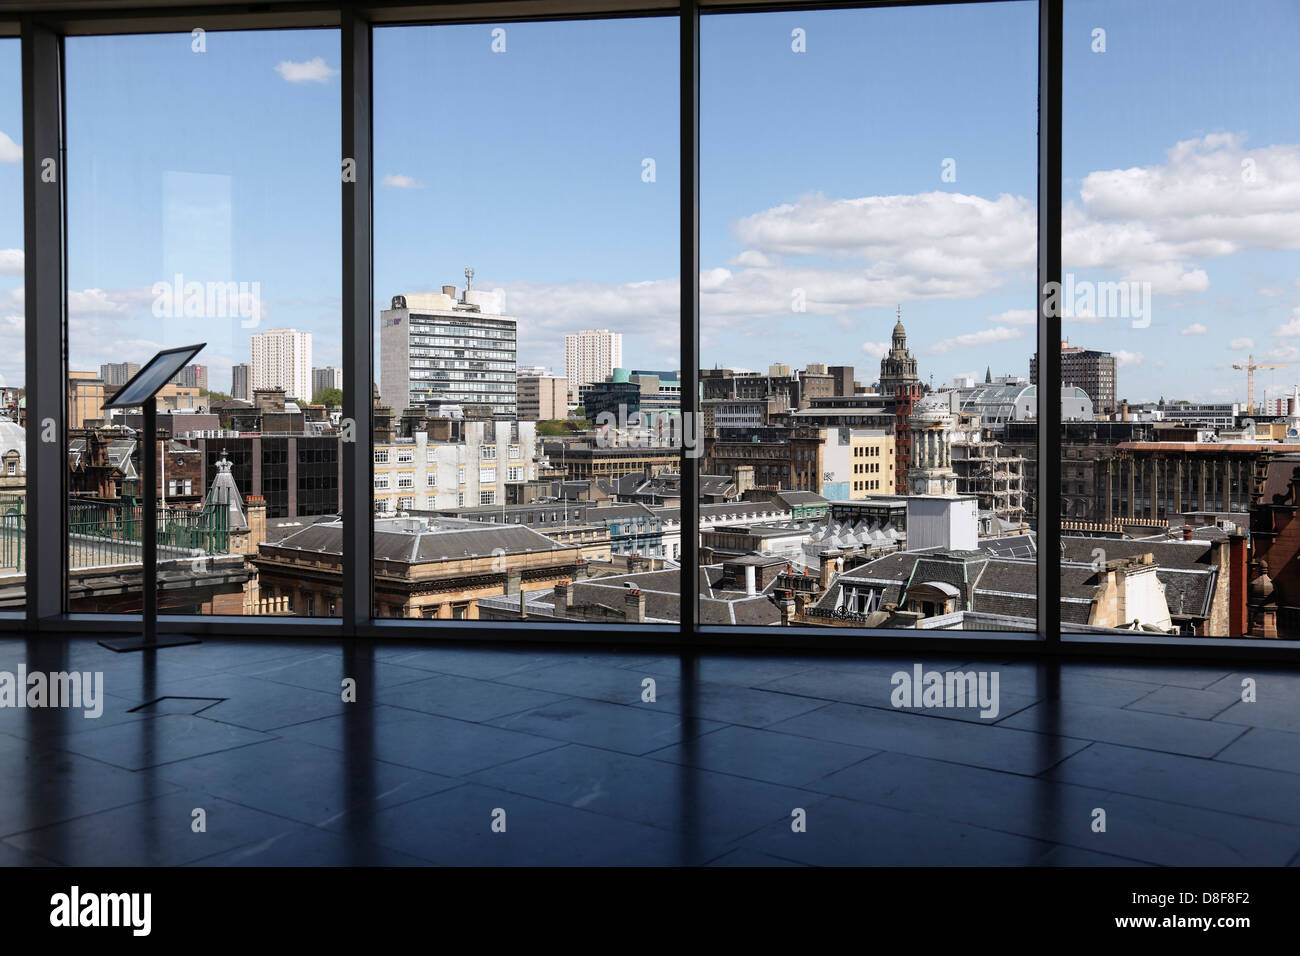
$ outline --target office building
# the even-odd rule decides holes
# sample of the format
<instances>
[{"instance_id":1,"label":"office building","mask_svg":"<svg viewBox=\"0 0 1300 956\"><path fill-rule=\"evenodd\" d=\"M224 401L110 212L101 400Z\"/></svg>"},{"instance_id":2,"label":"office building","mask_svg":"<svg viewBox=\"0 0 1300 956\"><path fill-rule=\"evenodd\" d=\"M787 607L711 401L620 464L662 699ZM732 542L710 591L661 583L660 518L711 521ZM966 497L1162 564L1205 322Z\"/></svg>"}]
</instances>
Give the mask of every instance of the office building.
<instances>
[{"instance_id":1,"label":"office building","mask_svg":"<svg viewBox=\"0 0 1300 956\"><path fill-rule=\"evenodd\" d=\"M525 375L521 373L518 378L518 415L520 421L542 421L566 418L568 405L568 378L545 374L531 374Z\"/></svg>"},{"instance_id":2,"label":"office building","mask_svg":"<svg viewBox=\"0 0 1300 956\"><path fill-rule=\"evenodd\" d=\"M441 293L393 296L391 307L381 313L380 354L380 391L384 403L398 409L421 407L432 409L444 404L475 405L489 409L493 418L512 421L517 415L516 369L517 319L502 313L499 294L466 288L458 298L456 286L444 286Z\"/></svg>"},{"instance_id":3,"label":"office building","mask_svg":"<svg viewBox=\"0 0 1300 956\"><path fill-rule=\"evenodd\" d=\"M170 381L174 384L189 388L195 388L206 391L208 387L208 366L195 364L186 366L179 371Z\"/></svg>"},{"instance_id":4,"label":"office building","mask_svg":"<svg viewBox=\"0 0 1300 956\"><path fill-rule=\"evenodd\" d=\"M1061 345L1062 385L1080 387L1091 400L1096 412L1100 414L1109 414L1116 410L1116 360L1114 355L1108 352L1072 346L1065 342ZM1035 385L1038 381L1038 357L1036 353L1030 360L1030 379Z\"/></svg>"},{"instance_id":5,"label":"office building","mask_svg":"<svg viewBox=\"0 0 1300 956\"><path fill-rule=\"evenodd\" d=\"M132 362L120 362L100 365L100 377L106 387L119 387L128 381L140 370L140 364Z\"/></svg>"},{"instance_id":6,"label":"office building","mask_svg":"<svg viewBox=\"0 0 1300 956\"><path fill-rule=\"evenodd\" d=\"M232 374L231 395L232 399L248 402L252 402L252 391L250 375L250 366L244 362L232 366Z\"/></svg>"},{"instance_id":7,"label":"office building","mask_svg":"<svg viewBox=\"0 0 1300 956\"><path fill-rule=\"evenodd\" d=\"M343 374L341 369L330 366L329 367L317 368L312 368L312 395L326 389L334 389L343 390Z\"/></svg>"}]
</instances>

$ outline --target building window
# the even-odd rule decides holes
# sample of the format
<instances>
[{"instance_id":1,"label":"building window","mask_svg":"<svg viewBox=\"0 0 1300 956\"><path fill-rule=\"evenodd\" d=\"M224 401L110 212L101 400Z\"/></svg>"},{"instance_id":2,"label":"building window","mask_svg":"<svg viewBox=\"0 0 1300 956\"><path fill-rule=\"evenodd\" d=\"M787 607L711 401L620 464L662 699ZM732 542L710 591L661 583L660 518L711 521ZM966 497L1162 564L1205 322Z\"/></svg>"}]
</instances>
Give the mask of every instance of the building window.
<instances>
[{"instance_id":1,"label":"building window","mask_svg":"<svg viewBox=\"0 0 1300 956\"><path fill-rule=\"evenodd\" d=\"M374 490L387 490L390 486L390 476L386 474L374 475Z\"/></svg>"},{"instance_id":2,"label":"building window","mask_svg":"<svg viewBox=\"0 0 1300 956\"><path fill-rule=\"evenodd\" d=\"M411 448L399 448L397 451L397 455L396 459L398 463L409 463L414 461L414 450Z\"/></svg>"},{"instance_id":3,"label":"building window","mask_svg":"<svg viewBox=\"0 0 1300 956\"><path fill-rule=\"evenodd\" d=\"M387 464L389 461L389 450L386 448L376 448L374 451L374 464Z\"/></svg>"},{"instance_id":4,"label":"building window","mask_svg":"<svg viewBox=\"0 0 1300 956\"><path fill-rule=\"evenodd\" d=\"M458 469L458 484L463 485L465 484L466 476L466 470L464 466L460 466Z\"/></svg>"},{"instance_id":5,"label":"building window","mask_svg":"<svg viewBox=\"0 0 1300 956\"><path fill-rule=\"evenodd\" d=\"M484 468L480 470L479 479L480 483L495 483L496 479L496 468Z\"/></svg>"},{"instance_id":6,"label":"building window","mask_svg":"<svg viewBox=\"0 0 1300 956\"><path fill-rule=\"evenodd\" d=\"M523 481L523 470L522 466L510 466L508 469L508 476L507 480L513 482Z\"/></svg>"},{"instance_id":7,"label":"building window","mask_svg":"<svg viewBox=\"0 0 1300 956\"><path fill-rule=\"evenodd\" d=\"M497 456L497 448L492 445L483 445L481 449L481 458L484 460L495 460Z\"/></svg>"},{"instance_id":8,"label":"building window","mask_svg":"<svg viewBox=\"0 0 1300 956\"><path fill-rule=\"evenodd\" d=\"M409 489L414 487L414 477L412 473L407 472L398 475L397 486L400 489Z\"/></svg>"},{"instance_id":9,"label":"building window","mask_svg":"<svg viewBox=\"0 0 1300 956\"><path fill-rule=\"evenodd\" d=\"M436 471L431 471L426 473L426 488L436 488L437 482L437 475Z\"/></svg>"},{"instance_id":10,"label":"building window","mask_svg":"<svg viewBox=\"0 0 1300 956\"><path fill-rule=\"evenodd\" d=\"M479 505L491 505L495 503L495 491L480 491Z\"/></svg>"}]
</instances>

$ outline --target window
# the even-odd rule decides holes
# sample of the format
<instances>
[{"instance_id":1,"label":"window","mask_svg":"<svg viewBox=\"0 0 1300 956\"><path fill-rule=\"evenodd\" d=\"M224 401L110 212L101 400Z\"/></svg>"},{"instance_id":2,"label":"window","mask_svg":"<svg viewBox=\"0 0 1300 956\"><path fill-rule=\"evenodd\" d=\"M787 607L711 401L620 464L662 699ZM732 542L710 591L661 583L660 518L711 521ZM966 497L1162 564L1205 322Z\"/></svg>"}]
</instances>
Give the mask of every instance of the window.
<instances>
[{"instance_id":1,"label":"window","mask_svg":"<svg viewBox=\"0 0 1300 956\"><path fill-rule=\"evenodd\" d=\"M385 464L389 463L389 450L385 448L376 448L374 451L374 464Z\"/></svg>"},{"instance_id":2,"label":"window","mask_svg":"<svg viewBox=\"0 0 1300 956\"><path fill-rule=\"evenodd\" d=\"M1297 216L1294 167L1300 159L1300 116L1283 105L1300 95L1293 55L1300 37L1296 7L1284 0L1260 0L1247 16L1231 4L1197 3L1174 11L1167 5L1096 1L1065 6L1064 30L1088 34L1101 22L1144 54L1136 59L1067 44L1064 62L1061 467L1062 592L1086 574L1100 579L1099 594L1126 594L1122 612L1110 601L1063 620L1064 639L1089 625L1136 631L1155 643L1166 637L1300 639L1300 593L1295 576L1297 482L1288 449L1300 433L1300 409L1295 392L1300 362L1300 253L1293 233L1269 225ZM1110 134L1097 138L1094 125L1103 116Z\"/></svg>"},{"instance_id":3,"label":"window","mask_svg":"<svg viewBox=\"0 0 1300 956\"><path fill-rule=\"evenodd\" d=\"M156 511L168 546L159 549L158 570L169 578L160 595L160 614L239 614L259 608L258 594L300 592L305 578L332 572L342 584L342 520L314 525L313 551L327 535L339 558L326 573L294 547L298 527L273 543L248 539L271 520L338 514L339 429L308 418L313 365L341 365L341 207L338 151L327 144L340 142L339 31L330 29L209 32L201 56L188 27L175 33L68 36L64 43L66 154L66 290L70 315L66 345L69 404L64 438L86 454L67 469L69 553L66 605L70 613L140 613L144 601L136 576L126 575L126 591L105 598L106 575L141 564L144 509ZM120 436L143 425L139 411L104 409L105 402L157 349L198 342L207 346L158 393L159 428L170 436L155 489L142 486L143 465L156 443L140 442L126 462ZM201 115L205 130L239 131L236 135L175 136L164 117ZM182 423L169 417L203 406L212 420ZM308 593L298 599L298 613L318 615L324 610ZM298 82L303 65L320 64L320 82ZM195 552L211 556L220 566L193 561ZM243 522L228 520L231 507L244 510ZM0 162L0 189L11 166ZM18 245L0 234L0 249ZM0 130L11 133L0 106Z\"/></svg>"},{"instance_id":4,"label":"window","mask_svg":"<svg viewBox=\"0 0 1300 956\"><path fill-rule=\"evenodd\" d=\"M386 474L378 474L374 476L374 486L375 490L387 490L390 486L390 476Z\"/></svg>"},{"instance_id":5,"label":"window","mask_svg":"<svg viewBox=\"0 0 1300 956\"><path fill-rule=\"evenodd\" d=\"M403 496L398 498L397 503L397 508L402 511L409 510L414 507L414 498L409 496Z\"/></svg>"},{"instance_id":6,"label":"window","mask_svg":"<svg viewBox=\"0 0 1300 956\"><path fill-rule=\"evenodd\" d=\"M437 484L437 471L430 471L426 473L426 488L436 488Z\"/></svg>"},{"instance_id":7,"label":"window","mask_svg":"<svg viewBox=\"0 0 1300 956\"><path fill-rule=\"evenodd\" d=\"M397 451L397 455L396 459L398 463L408 463L414 461L414 450L411 448L399 448Z\"/></svg>"},{"instance_id":8,"label":"window","mask_svg":"<svg viewBox=\"0 0 1300 956\"><path fill-rule=\"evenodd\" d=\"M583 553L576 542L482 507L514 500L497 492L498 481L524 482L533 463L550 462L549 478L594 483L616 446L629 448L637 467L657 467L678 452L651 427L604 434L587 447L550 448L557 435L568 433L569 406L590 386L585 418L594 422L599 408L625 407L621 422L635 421L639 395L662 416L681 408L675 344L679 329L679 182L678 21L658 17L505 24L508 50L531 50L523 69L503 70L480 25L378 27L374 32L374 280L378 302L374 373L381 404L398 410L416 406L431 411L429 429L457 465L457 507L472 506L464 517L484 525L482 567L496 591L477 599L477 608L451 609L451 617L503 619L519 609L504 593L506 571L527 569L537 588L574 577ZM494 116L492 135L460 135L444 125L410 123L413 112ZM461 590L454 577L475 572L450 564L418 571L443 589ZM508 539L519 551L491 558L503 520L513 525ZM653 356L648 372L629 368L633 356ZM546 235L544 243L513 243L511 235ZM457 222L456 229L428 231L429 221ZM545 191L524 185L540 174L549 182ZM429 293L431 260L442 273ZM662 540L646 541L646 554Z\"/></svg>"},{"instance_id":9,"label":"window","mask_svg":"<svg viewBox=\"0 0 1300 956\"><path fill-rule=\"evenodd\" d=\"M698 466L702 475L749 475L768 493L815 496L817 511L791 501L790 516L814 529L758 572L763 583L795 594L793 625L913 628L917 620L892 611L850 621L834 615L837 599L812 591L809 581L846 546L853 556L829 584L836 596L867 577L894 577L905 608L925 581L967 581L960 614L938 626L973 630L1038 629L1033 549L1000 554L995 539L1033 534L1025 505L1023 458L1009 452L1012 440L1033 441L1037 422L1020 420L1015 438L1000 428L971 429L971 415L985 422L1030 384L1023 370L1036 341L1037 3L1008 3L707 15L701 18L700 247L700 383L703 402L762 402L793 410L765 425L762 411L744 425L713 421ZM781 625L785 611L770 599L746 606L718 595L745 591L742 567L723 556L700 568L712 591L700 596L701 621ZM702 554L767 553L759 534L723 526L702 532ZM797 117L798 129L823 131L811 139L772 137L773 116ZM874 480L878 441L897 463L893 483ZM793 30L820 40L815 56L791 42ZM854 88L880 91L865 99L833 93ZM996 452L1000 469L981 467Z\"/></svg>"},{"instance_id":10,"label":"window","mask_svg":"<svg viewBox=\"0 0 1300 956\"><path fill-rule=\"evenodd\" d=\"M414 487L414 478L413 474L408 472L409 473L399 473L397 481L397 487L400 489L408 489Z\"/></svg>"},{"instance_id":11,"label":"window","mask_svg":"<svg viewBox=\"0 0 1300 956\"><path fill-rule=\"evenodd\" d=\"M17 460L20 452L25 455L26 442L19 425L25 413L23 404L27 374L25 363L23 309L25 220L20 145L11 145L0 164L0 205L7 211L0 219L0 313L6 317L6 346L0 354L0 420L4 423L0 454L5 457L4 478L0 483L0 596L0 610L20 611L25 603L27 565L26 537L30 530L27 518L26 476L20 473ZM0 37L0 143L21 144L23 138L20 40Z\"/></svg>"}]
</instances>

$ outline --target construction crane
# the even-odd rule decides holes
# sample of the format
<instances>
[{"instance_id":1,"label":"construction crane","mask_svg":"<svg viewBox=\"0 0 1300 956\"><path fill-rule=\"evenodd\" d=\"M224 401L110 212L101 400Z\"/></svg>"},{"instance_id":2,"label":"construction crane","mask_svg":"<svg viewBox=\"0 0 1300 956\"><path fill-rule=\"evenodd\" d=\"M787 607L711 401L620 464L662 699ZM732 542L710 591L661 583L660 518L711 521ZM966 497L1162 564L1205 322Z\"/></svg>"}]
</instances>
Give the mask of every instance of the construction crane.
<instances>
[{"instance_id":1,"label":"construction crane","mask_svg":"<svg viewBox=\"0 0 1300 956\"><path fill-rule=\"evenodd\" d=\"M1253 414L1255 410L1254 396L1255 392L1255 371L1262 369L1280 369L1289 367L1289 364L1258 364L1253 361L1253 354L1249 354L1246 364L1235 364L1231 367L1236 370L1245 370L1247 374L1247 414Z\"/></svg>"}]
</instances>

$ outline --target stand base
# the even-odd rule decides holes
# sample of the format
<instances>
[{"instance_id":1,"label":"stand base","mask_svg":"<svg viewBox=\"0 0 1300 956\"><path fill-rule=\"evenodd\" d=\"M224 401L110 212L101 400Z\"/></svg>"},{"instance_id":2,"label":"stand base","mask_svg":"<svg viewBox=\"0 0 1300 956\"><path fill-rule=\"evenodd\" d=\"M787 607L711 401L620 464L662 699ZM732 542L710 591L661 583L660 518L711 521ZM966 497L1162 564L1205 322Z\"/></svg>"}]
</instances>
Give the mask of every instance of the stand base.
<instances>
[{"instance_id":1,"label":"stand base","mask_svg":"<svg viewBox=\"0 0 1300 956\"><path fill-rule=\"evenodd\" d=\"M98 642L101 646L116 652L127 652L167 647L191 645L202 643L200 638L176 634L160 634L150 643L146 643L143 636L135 636L102 640Z\"/></svg>"}]
</instances>

